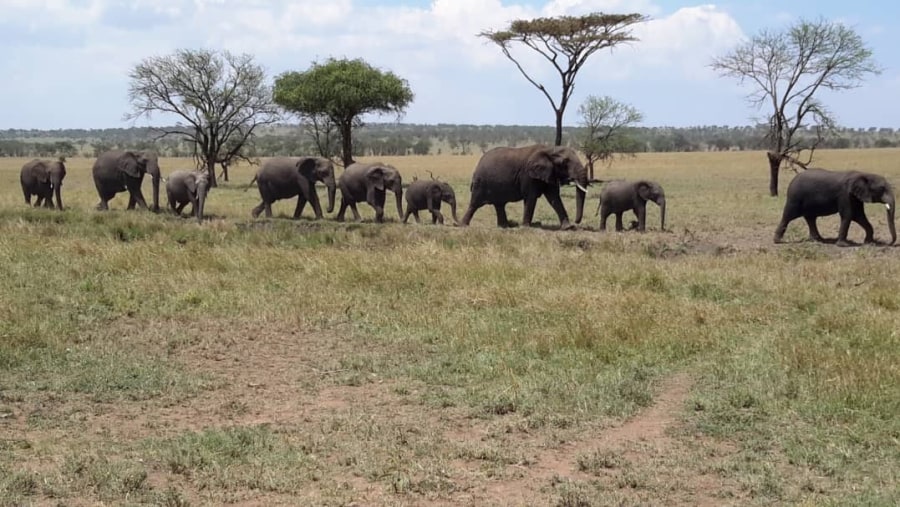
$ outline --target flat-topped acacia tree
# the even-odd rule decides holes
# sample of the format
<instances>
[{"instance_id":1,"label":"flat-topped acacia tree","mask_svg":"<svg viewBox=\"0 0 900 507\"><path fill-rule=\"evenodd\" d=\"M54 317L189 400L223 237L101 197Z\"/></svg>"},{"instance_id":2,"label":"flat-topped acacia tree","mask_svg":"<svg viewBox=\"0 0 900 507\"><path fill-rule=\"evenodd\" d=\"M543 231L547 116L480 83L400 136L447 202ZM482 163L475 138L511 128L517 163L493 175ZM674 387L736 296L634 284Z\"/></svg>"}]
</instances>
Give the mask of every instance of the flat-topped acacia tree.
<instances>
[{"instance_id":1,"label":"flat-topped acacia tree","mask_svg":"<svg viewBox=\"0 0 900 507\"><path fill-rule=\"evenodd\" d=\"M523 76L547 98L555 112L556 130L555 145L561 145L563 118L566 108L574 90L576 76L591 55L602 49L637 40L631 33L630 29L634 24L644 21L646 17L638 13L621 14L592 13L584 16L565 16L512 21L506 30L480 32L480 36L498 45L505 56L515 64ZM532 78L510 50L514 43L522 44L541 55L554 67L561 79L561 95L557 102L544 85Z\"/></svg>"}]
</instances>

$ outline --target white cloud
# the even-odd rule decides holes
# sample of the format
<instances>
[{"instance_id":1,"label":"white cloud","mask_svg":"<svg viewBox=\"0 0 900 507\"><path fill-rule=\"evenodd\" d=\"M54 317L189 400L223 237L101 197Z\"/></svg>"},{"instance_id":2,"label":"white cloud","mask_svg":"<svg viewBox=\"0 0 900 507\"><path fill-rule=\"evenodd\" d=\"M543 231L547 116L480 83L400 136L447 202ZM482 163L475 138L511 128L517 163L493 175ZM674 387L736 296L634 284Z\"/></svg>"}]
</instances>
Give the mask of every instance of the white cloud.
<instances>
[{"instance_id":1,"label":"white cloud","mask_svg":"<svg viewBox=\"0 0 900 507\"><path fill-rule=\"evenodd\" d=\"M410 121L461 121L499 123L518 121L527 116L546 120L547 104L494 45L476 35L481 31L505 28L511 20L540 16L577 15L589 12L638 12L652 16L650 21L633 29L640 42L594 55L582 73L587 83L656 78L663 72L670 78L705 76L710 54L734 43L742 34L737 22L720 8L710 5L684 8L668 15L651 0L553 0L537 7L508 0L434 0L424 9L405 6L375 6L349 0L141 0L126 2L119 0L0 0L0 44L5 44L2 28L20 26L51 27L67 36L51 50L47 33L38 33L37 27L26 36L16 35L17 56L0 60L0 74L21 76L38 75L48 69L59 69L68 79L40 86L43 91L21 99L6 97L12 85L0 83L0 109L25 111L5 116L7 123L0 128L16 126L29 117L28 107L38 108L44 97L62 97L75 87L77 96L89 96L91 88L106 90L96 104L67 104L65 109L75 116L64 123L77 126L88 114L96 116L90 122L117 122L126 109L127 71L144 57L169 53L178 47L213 47L254 54L273 74L307 67L312 61L330 57L360 57L381 68L392 70L410 81L417 98L410 111ZM550 86L556 75L543 59L522 48L523 63ZM16 86L15 94L29 94L28 86ZM109 89L120 89L119 96L110 96Z\"/></svg>"}]
</instances>

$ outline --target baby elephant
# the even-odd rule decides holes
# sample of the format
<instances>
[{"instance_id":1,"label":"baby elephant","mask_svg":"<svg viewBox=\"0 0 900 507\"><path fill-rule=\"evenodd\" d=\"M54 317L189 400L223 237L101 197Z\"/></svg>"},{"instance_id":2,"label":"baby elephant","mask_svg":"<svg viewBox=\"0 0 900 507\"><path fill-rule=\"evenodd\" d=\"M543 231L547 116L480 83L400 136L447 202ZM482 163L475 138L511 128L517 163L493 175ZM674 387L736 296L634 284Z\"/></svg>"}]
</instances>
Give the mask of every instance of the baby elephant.
<instances>
[{"instance_id":1,"label":"baby elephant","mask_svg":"<svg viewBox=\"0 0 900 507\"><path fill-rule=\"evenodd\" d=\"M189 202L192 206L191 214L197 217L198 222L202 221L204 213L205 202L209 189L209 183L208 174L204 171L191 171L179 170L171 173L166 184L166 189L169 206L173 212L180 216L183 209Z\"/></svg>"},{"instance_id":2,"label":"baby elephant","mask_svg":"<svg viewBox=\"0 0 900 507\"><path fill-rule=\"evenodd\" d=\"M622 214L629 210L633 210L638 219L636 228L640 231L645 231L646 211L646 204L648 200L655 202L660 208L661 230L665 230L666 202L663 189L658 183L644 180L634 181L615 180L607 183L602 190L598 209L600 213L600 231L606 230L606 220L611 213L616 215L616 231L623 231Z\"/></svg>"},{"instance_id":3,"label":"baby elephant","mask_svg":"<svg viewBox=\"0 0 900 507\"><path fill-rule=\"evenodd\" d=\"M37 197L34 207L39 207L42 203L47 208L53 208L53 194L56 194L56 207L60 210L64 209L61 198L61 186L66 174L65 159L61 157L57 160L51 161L35 159L23 165L20 176L20 180L25 201L30 205L32 195Z\"/></svg>"},{"instance_id":4,"label":"baby elephant","mask_svg":"<svg viewBox=\"0 0 900 507\"><path fill-rule=\"evenodd\" d=\"M457 216L455 193L449 184L436 180L414 180L407 189L406 194L407 208L402 222L406 223L410 215L414 216L417 223L420 223L419 210L427 209L432 214L432 223L444 224L444 218L440 210L442 201L448 203L451 208L451 212L455 225L459 223Z\"/></svg>"}]
</instances>

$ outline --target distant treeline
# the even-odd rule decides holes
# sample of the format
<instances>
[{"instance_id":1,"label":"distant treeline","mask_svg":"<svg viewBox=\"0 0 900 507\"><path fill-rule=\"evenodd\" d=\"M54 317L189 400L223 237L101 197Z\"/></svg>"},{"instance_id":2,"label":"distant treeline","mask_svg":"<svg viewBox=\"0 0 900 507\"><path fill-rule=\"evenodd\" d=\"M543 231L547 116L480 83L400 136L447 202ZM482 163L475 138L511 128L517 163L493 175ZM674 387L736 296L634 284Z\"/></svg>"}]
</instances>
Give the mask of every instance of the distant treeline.
<instances>
[{"instance_id":1,"label":"distant treeline","mask_svg":"<svg viewBox=\"0 0 900 507\"><path fill-rule=\"evenodd\" d=\"M555 132L551 126L466 125L443 124L431 125L392 123L370 123L354 133L354 153L358 156L383 156L440 154L463 155L480 153L496 146L522 145L538 142L551 142ZM154 148L163 156L192 156L192 145L174 137L159 138L159 131L148 127L132 128L32 130L13 129L0 130L0 156L10 157L93 156L108 150L119 148L142 149ZM645 152L735 151L766 149L764 126L700 126L696 127L639 127L628 130L629 145L622 151ZM249 158L277 155L305 155L317 152L312 140L299 125L281 124L261 129L244 152ZM900 129L872 128L840 128L820 146L833 149L894 147L900 146ZM564 143L575 145L581 129L577 127L564 128Z\"/></svg>"}]
</instances>

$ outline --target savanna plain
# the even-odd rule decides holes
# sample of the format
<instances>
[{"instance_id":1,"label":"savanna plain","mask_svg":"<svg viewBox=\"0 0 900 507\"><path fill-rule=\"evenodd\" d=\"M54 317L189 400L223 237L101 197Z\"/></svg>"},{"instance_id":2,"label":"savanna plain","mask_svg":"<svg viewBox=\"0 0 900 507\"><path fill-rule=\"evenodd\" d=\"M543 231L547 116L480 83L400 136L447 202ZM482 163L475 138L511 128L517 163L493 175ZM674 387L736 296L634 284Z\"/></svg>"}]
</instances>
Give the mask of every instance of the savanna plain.
<instances>
[{"instance_id":1,"label":"savanna plain","mask_svg":"<svg viewBox=\"0 0 900 507\"><path fill-rule=\"evenodd\" d=\"M89 159L69 159L63 212L25 207L18 181L22 159L0 159L0 505L544 505L564 507L619 505L900 505L900 248L884 246L839 247L807 242L803 220L792 222L783 245L772 244L791 171L782 172L781 197L768 197L766 156L761 152L642 154L598 170L598 178L651 178L664 185L668 202L667 231L659 231L658 208L648 205L648 232L597 232L595 185L580 230L563 232L547 202L538 203L539 228L496 229L493 208L482 208L469 228L398 223L388 197L387 224L373 224L371 208L362 204L363 224L309 219L290 220L294 202L278 201L273 219L251 219L259 192L246 188L255 167L233 167L230 181L210 191L205 221L124 209L128 196L119 193L108 212L97 212ZM464 213L476 155L388 158L408 180L433 176L452 182ZM817 166L875 171L900 186L900 150L819 151ZM887 238L884 208L866 206L878 239ZM190 160L162 159L162 173L193 166ZM835 237L837 219L819 220L823 235ZM521 202L508 205L510 219L521 220ZM574 188L563 197L574 215ZM853 225L850 238L861 242L861 229Z\"/></svg>"}]
</instances>

